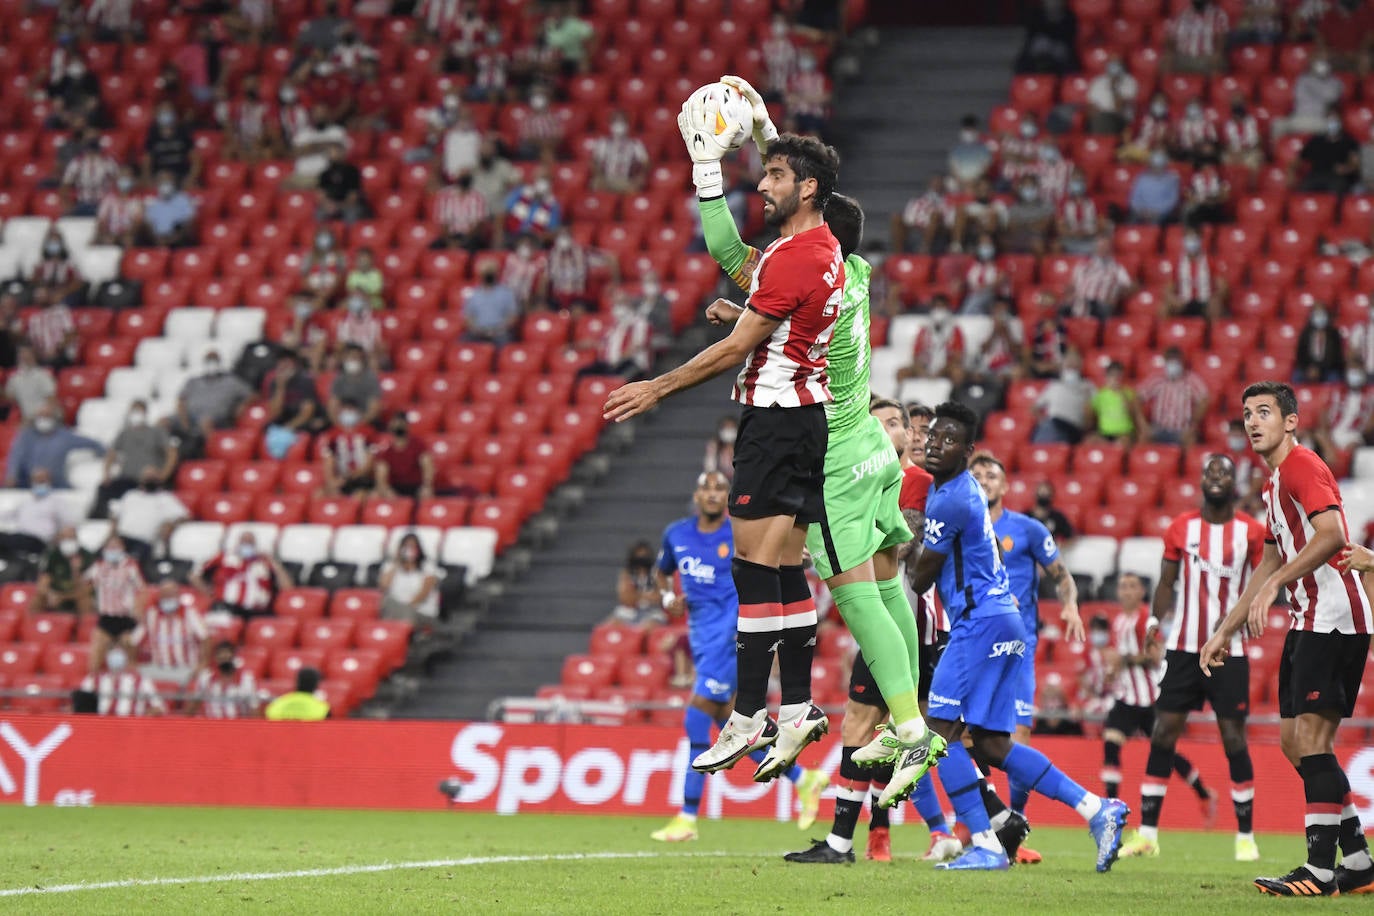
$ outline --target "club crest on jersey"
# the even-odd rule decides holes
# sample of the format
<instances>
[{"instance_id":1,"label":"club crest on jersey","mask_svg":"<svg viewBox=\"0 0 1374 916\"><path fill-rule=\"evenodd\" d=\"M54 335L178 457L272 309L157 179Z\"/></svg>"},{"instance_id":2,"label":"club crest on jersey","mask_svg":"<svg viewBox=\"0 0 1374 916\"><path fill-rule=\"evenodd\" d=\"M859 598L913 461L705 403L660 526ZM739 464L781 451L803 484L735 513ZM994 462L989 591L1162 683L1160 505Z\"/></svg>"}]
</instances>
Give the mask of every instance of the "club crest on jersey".
<instances>
[{"instance_id":1,"label":"club crest on jersey","mask_svg":"<svg viewBox=\"0 0 1374 916\"><path fill-rule=\"evenodd\" d=\"M1002 536L1001 542L1001 546L1004 553L1008 553L1012 551L1015 544L1014 540L1010 535Z\"/></svg>"},{"instance_id":2,"label":"club crest on jersey","mask_svg":"<svg viewBox=\"0 0 1374 916\"><path fill-rule=\"evenodd\" d=\"M731 549L729 544L723 542L717 546L717 553L720 558L724 559L730 557Z\"/></svg>"}]
</instances>

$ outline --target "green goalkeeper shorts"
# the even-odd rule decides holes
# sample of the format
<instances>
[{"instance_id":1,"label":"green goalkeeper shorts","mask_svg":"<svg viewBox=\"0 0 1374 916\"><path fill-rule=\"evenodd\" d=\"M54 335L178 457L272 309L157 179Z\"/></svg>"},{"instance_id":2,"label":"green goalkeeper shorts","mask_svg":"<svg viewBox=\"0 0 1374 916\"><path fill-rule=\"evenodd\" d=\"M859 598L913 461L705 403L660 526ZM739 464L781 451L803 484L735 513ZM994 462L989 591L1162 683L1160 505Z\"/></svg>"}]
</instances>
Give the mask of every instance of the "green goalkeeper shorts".
<instances>
[{"instance_id":1,"label":"green goalkeeper shorts","mask_svg":"<svg viewBox=\"0 0 1374 916\"><path fill-rule=\"evenodd\" d=\"M822 521L809 526L807 548L819 574L826 579L859 566L880 550L907 542L913 536L905 522L899 504L902 475L900 462L890 439L877 419L872 417L841 438L830 438L826 453Z\"/></svg>"}]
</instances>

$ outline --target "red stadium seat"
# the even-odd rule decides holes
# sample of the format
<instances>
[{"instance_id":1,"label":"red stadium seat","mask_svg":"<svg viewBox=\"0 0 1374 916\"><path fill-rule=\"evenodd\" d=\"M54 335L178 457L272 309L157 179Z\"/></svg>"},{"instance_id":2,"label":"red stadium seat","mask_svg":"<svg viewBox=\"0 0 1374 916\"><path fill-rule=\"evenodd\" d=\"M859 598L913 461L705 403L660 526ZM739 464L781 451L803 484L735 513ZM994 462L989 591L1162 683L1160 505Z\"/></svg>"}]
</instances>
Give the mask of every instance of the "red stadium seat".
<instances>
[{"instance_id":1,"label":"red stadium seat","mask_svg":"<svg viewBox=\"0 0 1374 916\"><path fill-rule=\"evenodd\" d=\"M307 519L310 523L337 526L357 524L362 511L362 501L360 497L352 496L328 497L318 496L311 500L307 513Z\"/></svg>"},{"instance_id":2,"label":"red stadium seat","mask_svg":"<svg viewBox=\"0 0 1374 916\"><path fill-rule=\"evenodd\" d=\"M1149 475L1162 476L1167 479L1178 477L1180 465L1181 450L1178 446L1143 443L1134 447L1129 454L1129 472L1134 475Z\"/></svg>"},{"instance_id":3,"label":"red stadium seat","mask_svg":"<svg viewBox=\"0 0 1374 916\"><path fill-rule=\"evenodd\" d=\"M294 679L301 668L323 669L326 653L322 648L297 648L279 647L272 650L269 674L272 678Z\"/></svg>"},{"instance_id":4,"label":"red stadium seat","mask_svg":"<svg viewBox=\"0 0 1374 916\"><path fill-rule=\"evenodd\" d=\"M75 688L88 673L90 662L90 653L87 647L68 644L48 644L45 649L41 663L42 673L60 677L65 688Z\"/></svg>"},{"instance_id":5,"label":"red stadium seat","mask_svg":"<svg viewBox=\"0 0 1374 916\"><path fill-rule=\"evenodd\" d=\"M410 623L402 621L378 620L358 620L355 629L354 644L357 648L376 652L381 659L384 667L384 672L388 673L404 665L407 657L412 628Z\"/></svg>"},{"instance_id":6,"label":"red stadium seat","mask_svg":"<svg viewBox=\"0 0 1374 916\"><path fill-rule=\"evenodd\" d=\"M672 671L672 663L669 658L659 655L649 656L622 657L617 666L617 683L626 686L641 686L654 690L666 687Z\"/></svg>"},{"instance_id":7,"label":"red stadium seat","mask_svg":"<svg viewBox=\"0 0 1374 916\"><path fill-rule=\"evenodd\" d=\"M324 617L325 609L330 600L330 593L323 588L313 588L299 587L280 591L274 601L273 610L279 617L306 620Z\"/></svg>"},{"instance_id":8,"label":"red stadium seat","mask_svg":"<svg viewBox=\"0 0 1374 916\"><path fill-rule=\"evenodd\" d=\"M34 674L45 648L42 644L28 643L16 643L0 648L0 676L7 677L12 681L17 677Z\"/></svg>"},{"instance_id":9,"label":"red stadium seat","mask_svg":"<svg viewBox=\"0 0 1374 916\"><path fill-rule=\"evenodd\" d=\"M355 703L365 700L374 694L382 672L382 658L376 651L365 649L334 651L330 653L325 664L324 673L328 678L347 683L350 689L350 700Z\"/></svg>"},{"instance_id":10,"label":"red stadium seat","mask_svg":"<svg viewBox=\"0 0 1374 916\"><path fill-rule=\"evenodd\" d=\"M251 518L251 509L255 494L247 492L213 494L202 500L197 515L201 520L230 524L247 521Z\"/></svg>"},{"instance_id":11,"label":"red stadium seat","mask_svg":"<svg viewBox=\"0 0 1374 916\"><path fill-rule=\"evenodd\" d=\"M215 492L222 489L227 470L226 462L214 460L184 462L178 469L175 485L176 489L197 492Z\"/></svg>"},{"instance_id":12,"label":"red stadium seat","mask_svg":"<svg viewBox=\"0 0 1374 916\"><path fill-rule=\"evenodd\" d=\"M474 501L469 524L478 527L488 527L496 530L498 537L498 552L514 544L517 538L522 518L519 502L511 500L480 497Z\"/></svg>"},{"instance_id":13,"label":"red stadium seat","mask_svg":"<svg viewBox=\"0 0 1374 916\"><path fill-rule=\"evenodd\" d=\"M20 627L20 639L25 642L36 644L62 644L68 642L72 637L76 622L75 617L69 614L57 613L38 613L24 617Z\"/></svg>"},{"instance_id":14,"label":"red stadium seat","mask_svg":"<svg viewBox=\"0 0 1374 916\"><path fill-rule=\"evenodd\" d=\"M375 590L365 589L340 589L335 591L330 601L329 614L330 618L349 618L357 620L371 620L379 617L381 602L381 594Z\"/></svg>"},{"instance_id":15,"label":"red stadium seat","mask_svg":"<svg viewBox=\"0 0 1374 916\"><path fill-rule=\"evenodd\" d=\"M615 679L617 659L595 656L574 654L567 657L562 665L561 680L565 686L583 686L593 689L609 687Z\"/></svg>"},{"instance_id":16,"label":"red stadium seat","mask_svg":"<svg viewBox=\"0 0 1374 916\"><path fill-rule=\"evenodd\" d=\"M291 617L279 618L256 618L248 622L245 629L245 645L250 646L258 646L270 650L291 648L295 645L301 621Z\"/></svg>"},{"instance_id":17,"label":"red stadium seat","mask_svg":"<svg viewBox=\"0 0 1374 916\"><path fill-rule=\"evenodd\" d=\"M38 675L31 674L11 679L11 688L19 693L10 702L11 711L39 714L49 714L56 713L68 703L67 688L63 675L51 674Z\"/></svg>"},{"instance_id":18,"label":"red stadium seat","mask_svg":"<svg viewBox=\"0 0 1374 916\"><path fill-rule=\"evenodd\" d=\"M644 650L644 632L640 628L614 623L607 623L596 626L591 633L588 652L593 655L623 657L639 656Z\"/></svg>"},{"instance_id":19,"label":"red stadium seat","mask_svg":"<svg viewBox=\"0 0 1374 916\"><path fill-rule=\"evenodd\" d=\"M301 623L299 635L299 645L304 648L319 648L328 651L336 649L345 649L351 645L354 633L355 621L348 619L321 619Z\"/></svg>"},{"instance_id":20,"label":"red stadium seat","mask_svg":"<svg viewBox=\"0 0 1374 916\"><path fill-rule=\"evenodd\" d=\"M367 500L362 509L360 523L367 525L382 525L388 527L396 527L410 524L414 513L414 500L407 497L399 497L387 499L372 497Z\"/></svg>"}]
</instances>

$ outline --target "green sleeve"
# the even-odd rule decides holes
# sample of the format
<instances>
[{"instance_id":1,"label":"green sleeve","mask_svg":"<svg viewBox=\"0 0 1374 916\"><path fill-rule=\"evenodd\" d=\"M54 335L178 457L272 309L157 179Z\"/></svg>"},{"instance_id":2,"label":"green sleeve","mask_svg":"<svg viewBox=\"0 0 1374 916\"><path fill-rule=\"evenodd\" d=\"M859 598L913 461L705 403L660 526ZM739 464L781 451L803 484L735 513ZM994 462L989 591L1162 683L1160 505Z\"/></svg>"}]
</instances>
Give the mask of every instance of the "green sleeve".
<instances>
[{"instance_id":1,"label":"green sleeve","mask_svg":"<svg viewBox=\"0 0 1374 916\"><path fill-rule=\"evenodd\" d=\"M718 197L705 200L698 199L698 206L701 217L704 237L710 254L740 288L747 290L758 258L758 250L744 243L724 198Z\"/></svg>"}]
</instances>

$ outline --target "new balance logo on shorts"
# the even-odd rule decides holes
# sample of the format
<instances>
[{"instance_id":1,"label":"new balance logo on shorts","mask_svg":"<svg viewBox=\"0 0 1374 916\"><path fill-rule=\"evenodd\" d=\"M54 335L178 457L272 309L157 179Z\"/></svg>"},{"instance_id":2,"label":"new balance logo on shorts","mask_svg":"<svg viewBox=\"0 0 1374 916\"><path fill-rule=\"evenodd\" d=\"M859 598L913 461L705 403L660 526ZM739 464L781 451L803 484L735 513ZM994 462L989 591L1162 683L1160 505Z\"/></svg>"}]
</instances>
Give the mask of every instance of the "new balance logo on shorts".
<instances>
[{"instance_id":1,"label":"new balance logo on shorts","mask_svg":"<svg viewBox=\"0 0 1374 916\"><path fill-rule=\"evenodd\" d=\"M751 495L741 495L736 497L734 501L736 505L743 506L749 505L751 501Z\"/></svg>"},{"instance_id":2,"label":"new balance logo on shorts","mask_svg":"<svg viewBox=\"0 0 1374 916\"><path fill-rule=\"evenodd\" d=\"M994 643L988 658L996 658L1004 656L1024 656L1026 646L1024 642L1020 640L1014 640Z\"/></svg>"}]
</instances>

